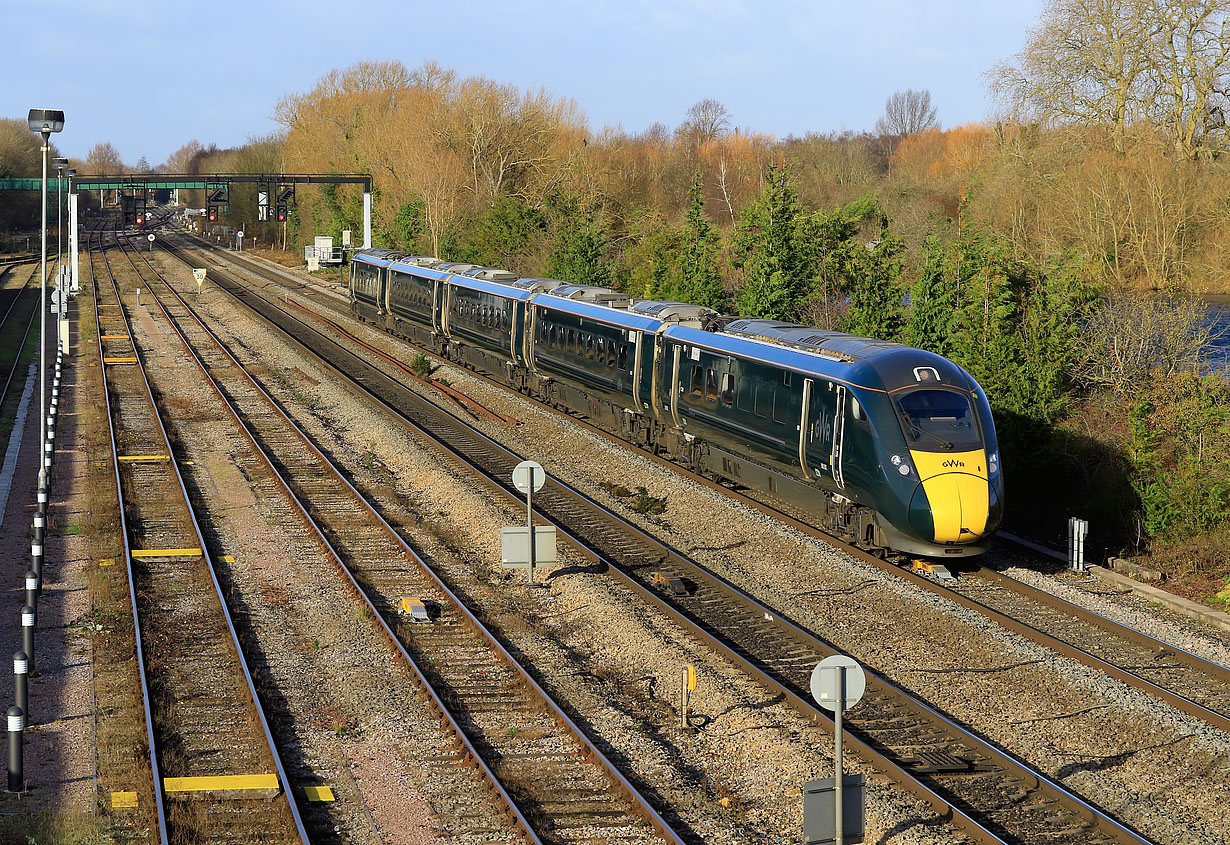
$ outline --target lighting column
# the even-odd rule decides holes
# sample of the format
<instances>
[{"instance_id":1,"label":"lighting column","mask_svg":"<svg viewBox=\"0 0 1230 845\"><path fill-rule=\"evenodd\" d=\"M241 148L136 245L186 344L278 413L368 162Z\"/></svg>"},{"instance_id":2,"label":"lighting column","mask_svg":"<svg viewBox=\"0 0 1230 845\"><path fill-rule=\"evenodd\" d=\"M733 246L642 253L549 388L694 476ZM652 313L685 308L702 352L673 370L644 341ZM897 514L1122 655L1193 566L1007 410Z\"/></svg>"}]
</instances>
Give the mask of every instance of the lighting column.
<instances>
[{"instance_id":1,"label":"lighting column","mask_svg":"<svg viewBox=\"0 0 1230 845\"><path fill-rule=\"evenodd\" d=\"M42 141L41 151L42 165L41 188L42 203L40 236L41 244L40 299L40 348L39 352L40 368L40 469L38 481L39 491L45 491L48 479L42 451L45 447L46 431L46 392L45 388L46 362L46 277L47 175L50 134L62 131L64 124L64 114L61 110L41 109L30 109L28 116L29 129L41 135Z\"/></svg>"}]
</instances>

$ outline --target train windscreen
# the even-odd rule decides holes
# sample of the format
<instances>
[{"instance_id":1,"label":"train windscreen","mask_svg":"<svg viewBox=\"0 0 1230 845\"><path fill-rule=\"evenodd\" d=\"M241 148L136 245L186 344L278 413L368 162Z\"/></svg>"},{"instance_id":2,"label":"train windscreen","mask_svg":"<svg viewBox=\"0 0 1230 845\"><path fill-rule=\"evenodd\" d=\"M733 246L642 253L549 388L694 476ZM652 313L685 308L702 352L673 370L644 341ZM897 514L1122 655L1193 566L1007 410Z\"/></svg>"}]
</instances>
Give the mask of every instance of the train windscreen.
<instances>
[{"instance_id":1,"label":"train windscreen","mask_svg":"<svg viewBox=\"0 0 1230 845\"><path fill-rule=\"evenodd\" d=\"M958 392L946 390L923 389L910 392L895 401L904 424L904 431L912 445L926 451L967 451L982 446L981 437L975 414L966 395Z\"/></svg>"}]
</instances>

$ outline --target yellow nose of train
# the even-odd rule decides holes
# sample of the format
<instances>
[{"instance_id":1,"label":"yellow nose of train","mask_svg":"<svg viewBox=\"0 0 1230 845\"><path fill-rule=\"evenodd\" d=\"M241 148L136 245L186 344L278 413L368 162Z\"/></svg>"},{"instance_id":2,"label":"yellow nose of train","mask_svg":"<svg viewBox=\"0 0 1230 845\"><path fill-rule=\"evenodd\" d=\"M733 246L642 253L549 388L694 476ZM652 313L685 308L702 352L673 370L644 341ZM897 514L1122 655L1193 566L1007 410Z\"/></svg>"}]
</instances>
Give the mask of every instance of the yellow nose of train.
<instances>
[{"instance_id":1,"label":"yellow nose of train","mask_svg":"<svg viewBox=\"0 0 1230 845\"><path fill-rule=\"evenodd\" d=\"M988 477L986 454L984 449L960 453L941 453L912 451L911 455L921 483L914 494L910 509L912 526L921 534L931 534L935 543L962 543L975 541L987 533L991 493ZM922 524L930 512L930 525Z\"/></svg>"}]
</instances>

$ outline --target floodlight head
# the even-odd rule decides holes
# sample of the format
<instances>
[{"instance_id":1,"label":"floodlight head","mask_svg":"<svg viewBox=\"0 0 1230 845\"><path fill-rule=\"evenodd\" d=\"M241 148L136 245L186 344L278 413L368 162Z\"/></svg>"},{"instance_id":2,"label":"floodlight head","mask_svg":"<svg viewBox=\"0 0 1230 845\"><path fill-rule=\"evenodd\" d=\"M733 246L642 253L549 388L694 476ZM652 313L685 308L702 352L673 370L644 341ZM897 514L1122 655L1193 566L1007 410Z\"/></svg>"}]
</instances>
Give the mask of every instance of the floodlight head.
<instances>
[{"instance_id":1,"label":"floodlight head","mask_svg":"<svg viewBox=\"0 0 1230 845\"><path fill-rule=\"evenodd\" d=\"M51 163L53 168L60 170L67 168L68 164L68 158L54 158Z\"/></svg>"},{"instance_id":2,"label":"floodlight head","mask_svg":"<svg viewBox=\"0 0 1230 845\"><path fill-rule=\"evenodd\" d=\"M28 124L31 131L45 135L61 132L64 127L64 114L63 110L45 109L30 109L28 115Z\"/></svg>"}]
</instances>

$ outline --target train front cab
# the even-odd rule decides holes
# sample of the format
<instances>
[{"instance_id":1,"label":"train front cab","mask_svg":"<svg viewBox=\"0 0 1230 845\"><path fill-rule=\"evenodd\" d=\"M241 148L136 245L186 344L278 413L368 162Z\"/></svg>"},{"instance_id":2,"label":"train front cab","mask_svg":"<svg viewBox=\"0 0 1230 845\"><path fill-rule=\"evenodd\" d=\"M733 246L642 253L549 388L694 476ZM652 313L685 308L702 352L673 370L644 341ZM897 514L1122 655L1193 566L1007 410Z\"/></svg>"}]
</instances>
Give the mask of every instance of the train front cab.
<instances>
[{"instance_id":1,"label":"train front cab","mask_svg":"<svg viewBox=\"0 0 1230 845\"><path fill-rule=\"evenodd\" d=\"M902 494L908 493L905 524L913 537L888 525L884 526L892 546L906 552L929 556L962 557L984 553L1001 518L1003 491L998 452L989 406L979 389L969 390L925 380L916 386L890 394L905 442L904 454L894 452L886 471L896 471L906 484L896 486Z\"/></svg>"}]
</instances>

